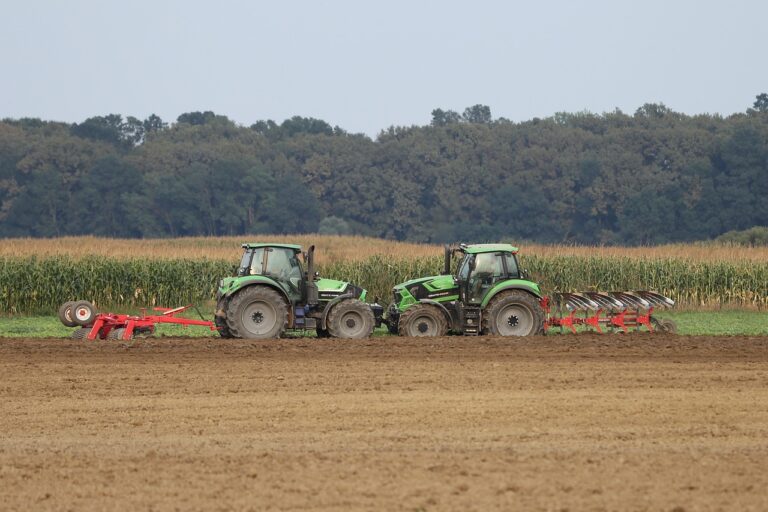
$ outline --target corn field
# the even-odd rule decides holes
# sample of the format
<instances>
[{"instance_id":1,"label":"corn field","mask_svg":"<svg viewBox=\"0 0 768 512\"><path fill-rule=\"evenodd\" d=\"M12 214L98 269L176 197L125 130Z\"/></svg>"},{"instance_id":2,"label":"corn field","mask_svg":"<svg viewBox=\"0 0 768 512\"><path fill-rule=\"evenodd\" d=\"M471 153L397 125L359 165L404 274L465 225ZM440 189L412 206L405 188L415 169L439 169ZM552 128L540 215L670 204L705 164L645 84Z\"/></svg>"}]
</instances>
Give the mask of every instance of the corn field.
<instances>
[{"instance_id":1,"label":"corn field","mask_svg":"<svg viewBox=\"0 0 768 512\"><path fill-rule=\"evenodd\" d=\"M0 314L51 314L66 300L89 299L101 307L177 306L191 303L203 305L214 299L218 279L231 274L235 260L211 259L165 259L114 258L89 256L76 257L66 255L36 257L0 256ZM762 309L768 305L768 261L700 261L677 258L648 259L619 256L537 255L521 255L521 266L529 270L532 279L539 282L545 293L564 291L652 289L673 298L680 306L698 308L730 306ZM368 289L369 300L379 297L384 304L389 302L393 285L409 279L439 273L442 268L442 256L422 257L404 259L391 256L374 255L360 260L336 260L319 264L319 270L324 277L351 281Z\"/></svg>"}]
</instances>

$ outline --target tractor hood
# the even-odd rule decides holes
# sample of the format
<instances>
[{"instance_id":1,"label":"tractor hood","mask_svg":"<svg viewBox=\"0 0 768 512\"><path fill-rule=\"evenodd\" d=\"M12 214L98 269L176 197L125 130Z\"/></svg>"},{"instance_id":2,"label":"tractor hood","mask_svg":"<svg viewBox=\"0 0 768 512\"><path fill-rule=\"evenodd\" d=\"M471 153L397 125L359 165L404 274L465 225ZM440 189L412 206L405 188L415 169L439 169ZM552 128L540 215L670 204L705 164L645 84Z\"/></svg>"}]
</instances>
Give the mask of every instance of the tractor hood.
<instances>
[{"instance_id":1,"label":"tractor hood","mask_svg":"<svg viewBox=\"0 0 768 512\"><path fill-rule=\"evenodd\" d=\"M347 282L324 278L320 278L316 282L318 288L319 300L324 301L331 300L339 296L351 294L362 301L365 301L366 294L366 290L353 284Z\"/></svg>"},{"instance_id":2,"label":"tractor hood","mask_svg":"<svg viewBox=\"0 0 768 512\"><path fill-rule=\"evenodd\" d=\"M405 307L409 304L425 299L441 302L456 300L458 297L458 286L451 275L439 275L416 279L402 283L394 287L394 302L401 307Z\"/></svg>"},{"instance_id":3,"label":"tractor hood","mask_svg":"<svg viewBox=\"0 0 768 512\"><path fill-rule=\"evenodd\" d=\"M431 276L420 278L410 280L395 286L396 289L403 289L401 288L409 289L415 285L423 285L434 290L442 290L455 287L453 275L439 275L437 276Z\"/></svg>"}]
</instances>

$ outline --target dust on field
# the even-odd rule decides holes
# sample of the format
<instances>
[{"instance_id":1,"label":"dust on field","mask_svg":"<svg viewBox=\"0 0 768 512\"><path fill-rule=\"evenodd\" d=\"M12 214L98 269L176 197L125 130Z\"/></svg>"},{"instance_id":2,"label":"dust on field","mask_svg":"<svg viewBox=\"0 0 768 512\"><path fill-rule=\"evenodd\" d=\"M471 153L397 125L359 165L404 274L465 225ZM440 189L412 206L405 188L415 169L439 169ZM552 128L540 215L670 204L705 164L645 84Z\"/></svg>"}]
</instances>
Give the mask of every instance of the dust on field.
<instances>
[{"instance_id":1,"label":"dust on field","mask_svg":"<svg viewBox=\"0 0 768 512\"><path fill-rule=\"evenodd\" d=\"M0 339L0 501L7 510L87 509L420 510L618 510L764 510L768 508L768 337L689 337L580 335L522 339L475 338L336 340L223 341L216 339L164 339L129 342L79 342L68 340Z\"/></svg>"}]
</instances>

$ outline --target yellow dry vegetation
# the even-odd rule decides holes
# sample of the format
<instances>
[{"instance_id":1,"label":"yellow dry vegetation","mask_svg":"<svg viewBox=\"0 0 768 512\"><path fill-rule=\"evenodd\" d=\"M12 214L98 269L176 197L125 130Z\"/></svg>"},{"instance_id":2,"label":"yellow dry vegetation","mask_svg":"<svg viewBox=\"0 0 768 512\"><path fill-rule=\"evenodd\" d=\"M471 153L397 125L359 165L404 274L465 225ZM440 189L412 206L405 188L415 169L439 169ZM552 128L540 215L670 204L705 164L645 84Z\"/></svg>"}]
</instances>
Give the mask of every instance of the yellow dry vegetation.
<instances>
[{"instance_id":1,"label":"yellow dry vegetation","mask_svg":"<svg viewBox=\"0 0 768 512\"><path fill-rule=\"evenodd\" d=\"M101 256L113 258L186 259L207 259L237 261L242 251L241 244L247 242L297 243L306 248L312 244L316 246L317 260L319 264L362 260L378 255L393 259L410 259L441 256L442 250L441 245L412 243L357 236L343 236L303 234L299 235L252 235L221 237L194 237L150 239L119 239L92 237L68 237L41 239L27 238L0 239L0 257L13 257L66 255L72 257ZM739 246L708 243L677 244L643 247L526 244L512 241L521 248L521 254L544 257L562 256L603 257L622 257L634 259L679 259L695 261L753 261L764 262L768 260L768 248Z\"/></svg>"}]
</instances>

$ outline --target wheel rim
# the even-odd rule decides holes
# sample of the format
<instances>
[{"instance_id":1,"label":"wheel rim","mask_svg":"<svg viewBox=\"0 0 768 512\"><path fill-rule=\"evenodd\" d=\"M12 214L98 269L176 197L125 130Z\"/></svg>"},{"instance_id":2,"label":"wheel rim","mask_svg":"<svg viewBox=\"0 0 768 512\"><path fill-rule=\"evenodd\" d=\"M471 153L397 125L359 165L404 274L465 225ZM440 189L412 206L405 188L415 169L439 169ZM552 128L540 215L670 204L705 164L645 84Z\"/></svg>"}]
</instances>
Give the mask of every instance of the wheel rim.
<instances>
[{"instance_id":1,"label":"wheel rim","mask_svg":"<svg viewBox=\"0 0 768 512\"><path fill-rule=\"evenodd\" d=\"M348 337L357 337L363 333L365 329L365 321L362 315L357 311L347 311L340 317L339 322L340 330L342 335Z\"/></svg>"},{"instance_id":2,"label":"wheel rim","mask_svg":"<svg viewBox=\"0 0 768 512\"><path fill-rule=\"evenodd\" d=\"M433 336L437 335L437 323L431 316L425 315L419 315L412 320L409 331L409 335L418 337L419 336Z\"/></svg>"},{"instance_id":3,"label":"wheel rim","mask_svg":"<svg viewBox=\"0 0 768 512\"><path fill-rule=\"evenodd\" d=\"M74 312L74 316L77 320L82 321L84 321L90 318L90 311L88 308L84 307L78 307Z\"/></svg>"},{"instance_id":4,"label":"wheel rim","mask_svg":"<svg viewBox=\"0 0 768 512\"><path fill-rule=\"evenodd\" d=\"M267 334L273 330L277 321L277 313L273 305L265 301L260 300L252 302L246 306L243 310L241 317L242 324L247 331L256 335L262 335Z\"/></svg>"},{"instance_id":5,"label":"wheel rim","mask_svg":"<svg viewBox=\"0 0 768 512\"><path fill-rule=\"evenodd\" d=\"M527 335L531 332L533 325L533 315L531 311L523 305L517 304L511 304L504 307L498 314L495 320L497 329L500 335L505 336L523 336Z\"/></svg>"}]
</instances>

